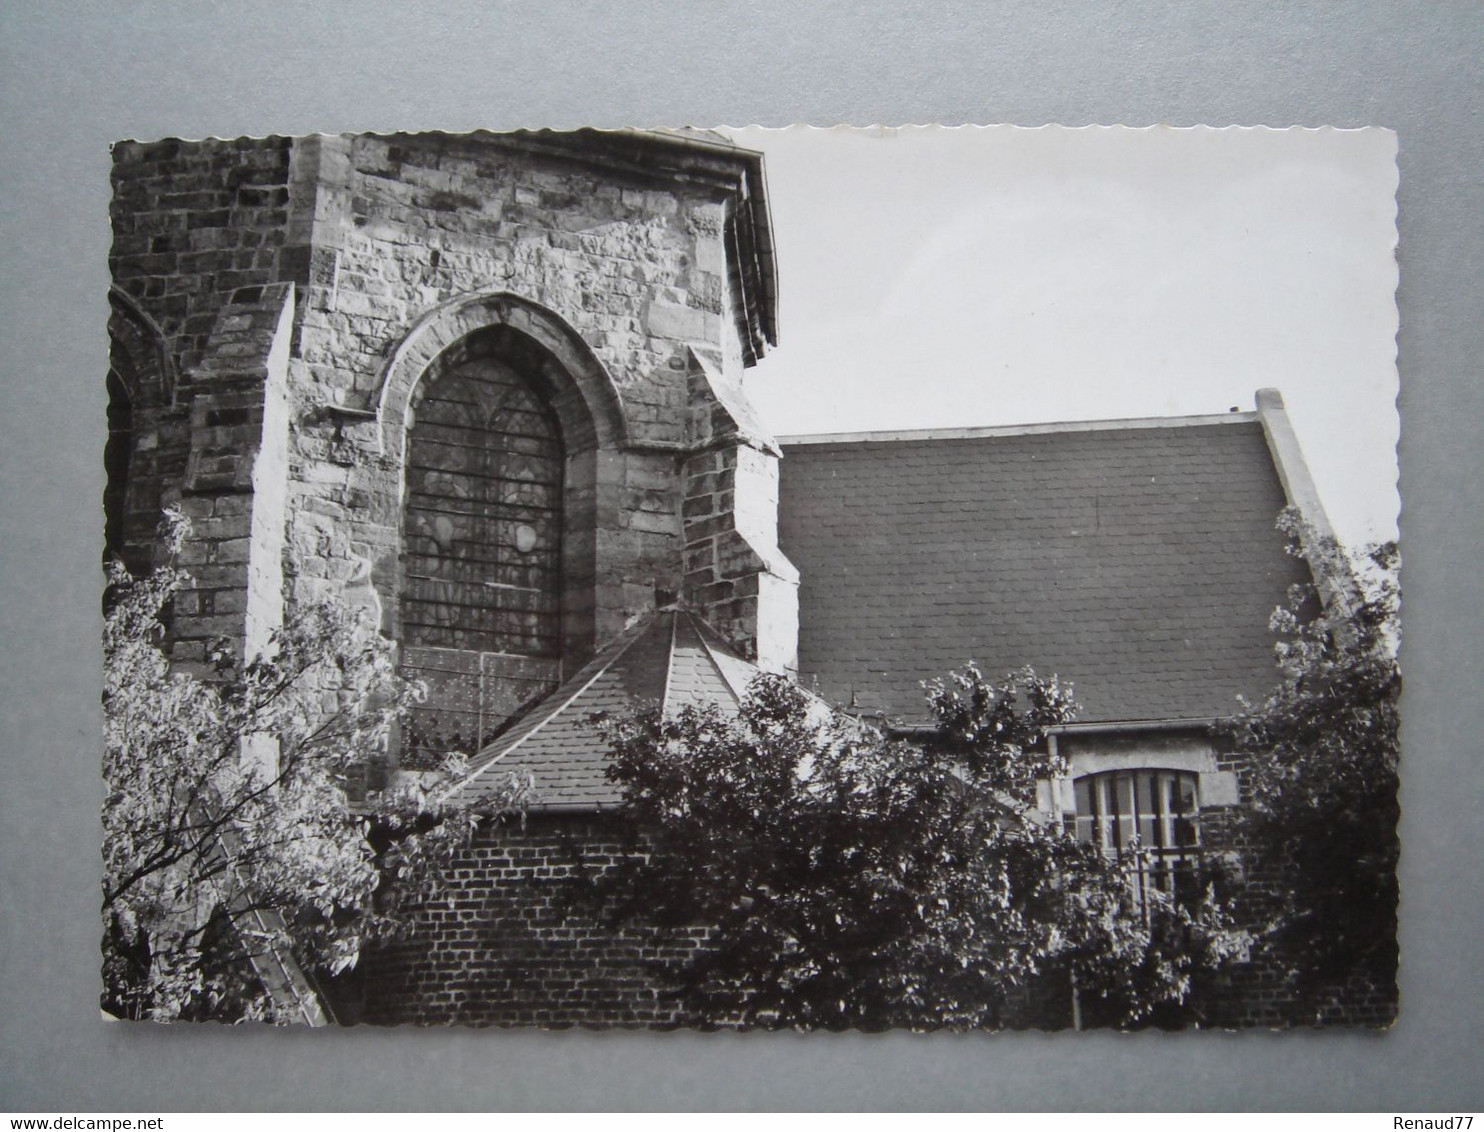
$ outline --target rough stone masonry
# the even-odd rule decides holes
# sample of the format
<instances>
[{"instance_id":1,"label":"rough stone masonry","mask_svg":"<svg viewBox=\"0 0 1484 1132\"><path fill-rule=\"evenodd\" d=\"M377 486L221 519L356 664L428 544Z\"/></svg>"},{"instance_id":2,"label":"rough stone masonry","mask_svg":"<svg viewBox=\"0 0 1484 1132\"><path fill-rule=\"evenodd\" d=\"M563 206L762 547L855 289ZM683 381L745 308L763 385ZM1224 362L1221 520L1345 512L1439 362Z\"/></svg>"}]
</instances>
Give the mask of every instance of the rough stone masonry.
<instances>
[{"instance_id":1,"label":"rough stone masonry","mask_svg":"<svg viewBox=\"0 0 1484 1132\"><path fill-rule=\"evenodd\" d=\"M177 664L201 665L211 639L226 638L248 656L263 645L291 605L331 593L372 611L430 697L401 737L403 766L453 748L471 752L645 612L680 600L704 616L742 655L778 672L796 667L797 573L776 547L777 449L742 396L742 373L777 339L775 271L761 157L713 135L689 132L583 131L572 133L373 135L119 143L113 152L107 535L111 550L138 571L150 566L161 509L177 505L192 522L179 559L193 580L175 603L171 645ZM459 977L492 961L468 946L471 931L487 933L477 902L447 915L430 908L415 943L381 962L378 1019L487 1021L666 1020L672 1011L633 986L636 957L625 952L625 975L595 990L571 962L541 980L539 1013L517 993L469 1000ZM461 876L528 882L526 859L572 824L552 817L515 838L490 830Z\"/></svg>"},{"instance_id":2,"label":"rough stone masonry","mask_svg":"<svg viewBox=\"0 0 1484 1132\"><path fill-rule=\"evenodd\" d=\"M708 134L581 131L575 134L357 136L123 143L114 148L110 538L133 565L147 564L160 506L175 502L193 522L181 559L196 581L177 605L176 660L201 661L208 638L227 636L251 652L281 620L284 605L330 591L371 608L432 692L422 742L474 746L648 608L681 598L700 611L746 655L775 670L795 667L797 574L776 548L777 449L744 401L740 373L777 337L771 237L759 157Z\"/></svg>"}]
</instances>

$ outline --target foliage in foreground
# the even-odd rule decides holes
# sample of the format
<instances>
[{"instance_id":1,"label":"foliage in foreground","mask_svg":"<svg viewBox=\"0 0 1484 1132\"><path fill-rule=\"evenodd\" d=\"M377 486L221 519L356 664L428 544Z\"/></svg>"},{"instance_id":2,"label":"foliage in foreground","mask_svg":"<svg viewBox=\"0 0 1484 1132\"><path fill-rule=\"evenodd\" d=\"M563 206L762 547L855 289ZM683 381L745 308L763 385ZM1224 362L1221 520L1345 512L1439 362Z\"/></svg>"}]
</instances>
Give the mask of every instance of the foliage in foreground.
<instances>
[{"instance_id":1,"label":"foliage in foreground","mask_svg":"<svg viewBox=\"0 0 1484 1132\"><path fill-rule=\"evenodd\" d=\"M398 932L401 903L438 885L441 865L466 838L480 814L437 804L439 775L372 793L354 805L346 793L369 766L385 763L389 731L419 690L398 677L388 641L345 607L325 603L294 612L264 654L241 666L223 649L205 677L172 668L161 646L167 608L186 578L170 566L136 580L115 562L110 567L104 639L104 1009L125 1018L303 1021L291 997L266 985L260 975L288 957L309 973L334 974L354 964L365 945ZM519 787L515 783L482 813L518 803ZM183 530L177 524L170 544L177 548ZM443 775L458 773L454 758Z\"/></svg>"},{"instance_id":2,"label":"foliage in foreground","mask_svg":"<svg viewBox=\"0 0 1484 1132\"><path fill-rule=\"evenodd\" d=\"M1399 637L1398 549L1394 541L1368 549L1356 573L1342 549L1287 515L1283 522L1293 552L1308 559L1316 576L1344 579L1348 609L1335 602L1318 614L1314 587L1298 587L1273 619L1281 681L1260 704L1250 705L1231 727L1232 742L1248 758L1251 801L1242 825L1244 834L1278 884L1278 906L1264 942L1306 1000L1314 1005L1356 978L1394 997L1397 968L1399 697L1402 683L1396 653Z\"/></svg>"},{"instance_id":3,"label":"foliage in foreground","mask_svg":"<svg viewBox=\"0 0 1484 1132\"><path fill-rule=\"evenodd\" d=\"M636 830L644 830L645 848L594 880L595 894L616 917L669 930L707 924L710 942L667 971L700 1022L807 1028L986 1027L1014 1022L1014 997L1040 974L1070 971L1085 1010L1131 1025L1190 994L1193 973L1217 965L1243 942L1209 898L1194 909L1177 906L1156 892L1142 915L1130 903L1130 858L1116 863L1045 822L1035 809L1036 781L1068 770L1043 743L1046 729L1069 719L1074 709L1068 689L1025 670L993 684L972 668L928 689L938 729L926 742L893 741L829 711L782 677L756 678L735 718L713 708L686 708L668 720L652 710L603 723L614 756L608 775L621 787Z\"/></svg>"}]
</instances>

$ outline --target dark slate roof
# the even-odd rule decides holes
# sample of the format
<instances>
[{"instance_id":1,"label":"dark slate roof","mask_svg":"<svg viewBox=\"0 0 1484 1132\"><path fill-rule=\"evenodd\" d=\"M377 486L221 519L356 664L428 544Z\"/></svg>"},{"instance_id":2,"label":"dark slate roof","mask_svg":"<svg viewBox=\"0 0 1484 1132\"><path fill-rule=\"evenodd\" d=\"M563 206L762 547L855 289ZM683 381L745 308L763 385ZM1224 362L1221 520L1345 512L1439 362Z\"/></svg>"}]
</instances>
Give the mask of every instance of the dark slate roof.
<instances>
[{"instance_id":1,"label":"dark slate roof","mask_svg":"<svg viewBox=\"0 0 1484 1132\"><path fill-rule=\"evenodd\" d=\"M535 781L532 808L605 806L619 804L619 793L605 777L606 750L591 720L595 713L619 714L637 708L662 705L668 713L687 703L718 703L734 709L758 669L729 650L709 627L691 612L667 608L648 615L599 652L592 661L475 757L473 773L457 788L457 796L470 803L495 790L510 772L529 772Z\"/></svg>"},{"instance_id":2,"label":"dark slate roof","mask_svg":"<svg viewBox=\"0 0 1484 1132\"><path fill-rule=\"evenodd\" d=\"M920 682L976 661L990 677L1025 664L1074 682L1082 722L1199 719L1231 714L1239 693L1261 694L1276 680L1268 618L1291 583L1308 579L1304 566L1286 554L1273 522L1286 502L1259 420L1246 414L1175 421L1053 426L934 438L784 440L780 489L780 546L800 571L800 679L828 700L912 723L926 719Z\"/></svg>"}]
</instances>

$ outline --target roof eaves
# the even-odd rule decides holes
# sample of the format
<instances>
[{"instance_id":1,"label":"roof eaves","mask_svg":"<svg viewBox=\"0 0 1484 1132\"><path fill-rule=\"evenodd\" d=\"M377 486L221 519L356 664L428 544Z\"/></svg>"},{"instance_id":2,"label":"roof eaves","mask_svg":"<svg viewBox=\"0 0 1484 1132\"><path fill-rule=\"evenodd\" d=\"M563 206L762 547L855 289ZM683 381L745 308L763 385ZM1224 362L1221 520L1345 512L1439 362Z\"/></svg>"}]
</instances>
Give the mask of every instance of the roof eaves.
<instances>
[{"instance_id":1,"label":"roof eaves","mask_svg":"<svg viewBox=\"0 0 1484 1132\"><path fill-rule=\"evenodd\" d=\"M1073 722L1047 727L1046 734L1119 734L1200 730L1210 729L1221 722L1219 716L1181 717ZM887 725L892 734L904 736L918 736L937 733L938 725L928 722L900 722Z\"/></svg>"},{"instance_id":2,"label":"roof eaves","mask_svg":"<svg viewBox=\"0 0 1484 1132\"><path fill-rule=\"evenodd\" d=\"M532 802L526 808L527 813L538 813L548 815L588 814L612 812L622 809L623 802L593 800L592 801Z\"/></svg>"},{"instance_id":3,"label":"roof eaves","mask_svg":"<svg viewBox=\"0 0 1484 1132\"><path fill-rule=\"evenodd\" d=\"M1181 718L1165 718L1072 722L1047 728L1048 734L1112 734L1210 729L1220 723L1220 718L1212 716Z\"/></svg>"}]
</instances>

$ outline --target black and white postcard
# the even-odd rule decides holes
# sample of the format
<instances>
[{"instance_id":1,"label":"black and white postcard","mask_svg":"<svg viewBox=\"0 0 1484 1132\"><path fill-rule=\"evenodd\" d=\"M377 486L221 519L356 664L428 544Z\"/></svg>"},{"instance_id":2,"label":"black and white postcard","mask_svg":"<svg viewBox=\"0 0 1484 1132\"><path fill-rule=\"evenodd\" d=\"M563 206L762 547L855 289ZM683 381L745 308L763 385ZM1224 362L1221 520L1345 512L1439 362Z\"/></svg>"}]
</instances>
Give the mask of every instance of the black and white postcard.
<instances>
[{"instance_id":1,"label":"black and white postcard","mask_svg":"<svg viewBox=\"0 0 1484 1132\"><path fill-rule=\"evenodd\" d=\"M113 147L105 518L103 1011L120 1019L337 1024L835 1030L1386 1028L1398 1017L1396 135L1381 129L922 127L345 134L121 141Z\"/></svg>"}]
</instances>

